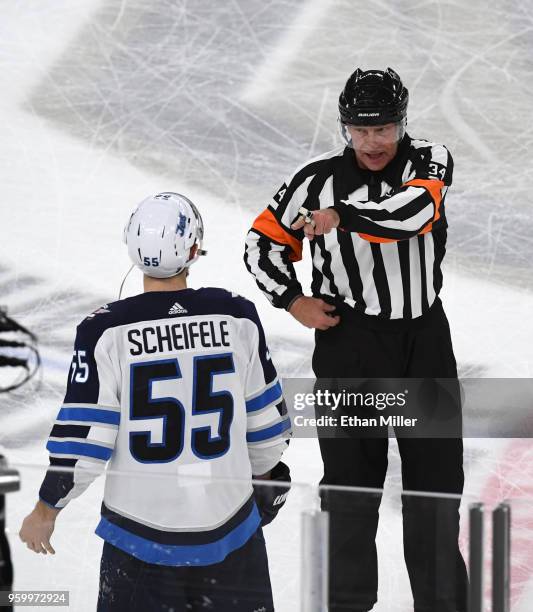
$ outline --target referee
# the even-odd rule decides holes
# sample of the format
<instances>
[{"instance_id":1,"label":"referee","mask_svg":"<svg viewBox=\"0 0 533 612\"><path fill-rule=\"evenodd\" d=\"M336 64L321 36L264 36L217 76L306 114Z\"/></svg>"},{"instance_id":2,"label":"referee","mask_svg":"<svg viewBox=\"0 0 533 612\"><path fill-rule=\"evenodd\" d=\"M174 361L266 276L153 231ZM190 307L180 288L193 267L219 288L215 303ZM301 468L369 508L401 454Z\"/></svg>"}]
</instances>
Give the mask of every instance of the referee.
<instances>
[{"instance_id":1,"label":"referee","mask_svg":"<svg viewBox=\"0 0 533 612\"><path fill-rule=\"evenodd\" d=\"M410 137L406 132L407 91L396 71L388 70L355 70L339 96L339 127L345 144L304 164L279 189L270 205L258 216L247 236L244 261L259 287L274 306L285 309L302 324L316 330L313 368L317 378L458 378L448 322L439 297L447 232L445 197L452 182L453 160L444 145ZM457 498L444 499L419 496L403 496L404 553L414 599L414 612L466 612L467 575L458 545L459 525L459 502ZM380 496L344 495L324 495L321 507L330 511L330 611L369 612L377 600L377 558L375 542ZM398 438L404 490L461 494L463 492L462 441L460 435L453 438ZM324 468L323 485L382 488L386 474L388 438L319 439ZM305 296L292 265L302 258L302 242L309 237L313 264L311 296ZM349 509L346 502L356 497L360 503Z\"/></svg>"}]
</instances>

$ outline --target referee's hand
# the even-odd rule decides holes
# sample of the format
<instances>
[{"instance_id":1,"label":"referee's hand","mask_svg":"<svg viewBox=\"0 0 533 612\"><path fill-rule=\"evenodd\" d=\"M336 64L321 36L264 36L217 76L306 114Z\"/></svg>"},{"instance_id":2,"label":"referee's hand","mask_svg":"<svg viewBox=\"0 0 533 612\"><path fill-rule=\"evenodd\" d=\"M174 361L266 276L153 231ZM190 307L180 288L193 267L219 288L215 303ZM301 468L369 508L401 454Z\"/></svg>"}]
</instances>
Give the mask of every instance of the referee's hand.
<instances>
[{"instance_id":1,"label":"referee's hand","mask_svg":"<svg viewBox=\"0 0 533 612\"><path fill-rule=\"evenodd\" d=\"M333 208L329 208L325 209L312 211L312 219L310 222L306 220L306 217L302 215L291 225L291 229L296 230L303 228L304 234L309 240L313 240L315 236L326 234L339 226L340 218L338 213Z\"/></svg>"},{"instance_id":2,"label":"referee's hand","mask_svg":"<svg viewBox=\"0 0 533 612\"><path fill-rule=\"evenodd\" d=\"M329 313L335 310L335 306L329 304L321 299L307 296L301 296L295 300L289 310L290 314L297 320L306 327L318 329L323 331L335 326L340 322L340 316L331 316Z\"/></svg>"}]
</instances>

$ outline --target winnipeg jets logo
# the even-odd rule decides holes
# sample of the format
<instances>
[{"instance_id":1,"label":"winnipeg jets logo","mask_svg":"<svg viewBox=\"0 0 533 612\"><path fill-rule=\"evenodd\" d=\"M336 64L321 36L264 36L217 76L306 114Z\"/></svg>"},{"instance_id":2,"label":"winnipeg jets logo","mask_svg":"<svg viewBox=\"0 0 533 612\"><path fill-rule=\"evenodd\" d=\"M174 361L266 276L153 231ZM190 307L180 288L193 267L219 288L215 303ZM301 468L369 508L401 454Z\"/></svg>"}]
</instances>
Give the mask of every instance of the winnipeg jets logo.
<instances>
[{"instance_id":1,"label":"winnipeg jets logo","mask_svg":"<svg viewBox=\"0 0 533 612\"><path fill-rule=\"evenodd\" d=\"M187 218L184 214L180 213L179 214L179 220L176 229L176 234L177 234L182 237L184 236L187 222Z\"/></svg>"},{"instance_id":2,"label":"winnipeg jets logo","mask_svg":"<svg viewBox=\"0 0 533 612\"><path fill-rule=\"evenodd\" d=\"M91 319L95 317L96 315L101 314L110 313L109 307L108 304L105 304L86 317L86 319Z\"/></svg>"},{"instance_id":3,"label":"winnipeg jets logo","mask_svg":"<svg viewBox=\"0 0 533 612\"><path fill-rule=\"evenodd\" d=\"M169 309L168 314L170 315L185 314L189 311L182 306L177 302Z\"/></svg>"}]
</instances>

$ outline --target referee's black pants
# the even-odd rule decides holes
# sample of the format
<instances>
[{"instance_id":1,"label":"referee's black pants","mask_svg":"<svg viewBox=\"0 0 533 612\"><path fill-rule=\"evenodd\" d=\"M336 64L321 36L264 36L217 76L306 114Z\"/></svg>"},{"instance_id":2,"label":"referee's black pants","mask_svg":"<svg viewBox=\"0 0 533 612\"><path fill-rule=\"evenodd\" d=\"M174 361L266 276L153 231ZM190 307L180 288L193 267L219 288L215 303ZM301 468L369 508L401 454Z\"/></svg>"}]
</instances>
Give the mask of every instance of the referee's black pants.
<instances>
[{"instance_id":1,"label":"referee's black pants","mask_svg":"<svg viewBox=\"0 0 533 612\"><path fill-rule=\"evenodd\" d=\"M324 332L317 330L313 366L316 378L457 378L457 372L448 323L439 298L424 316L410 321L386 321L356 313L347 308L338 309L342 319L339 325ZM466 568L458 546L459 524L459 500L405 495L403 499L403 531L404 551L416 612L466 612L467 586ZM330 612L371 610L377 599L377 557L375 541L381 496L377 494L348 494L344 491L327 491L322 497L322 509L330 511ZM397 438L401 457L403 489L417 491L462 494L464 482L462 462L463 446L461 436L454 438ZM321 484L377 488L383 488L387 467L388 438L352 438L319 438L324 468Z\"/></svg>"}]
</instances>

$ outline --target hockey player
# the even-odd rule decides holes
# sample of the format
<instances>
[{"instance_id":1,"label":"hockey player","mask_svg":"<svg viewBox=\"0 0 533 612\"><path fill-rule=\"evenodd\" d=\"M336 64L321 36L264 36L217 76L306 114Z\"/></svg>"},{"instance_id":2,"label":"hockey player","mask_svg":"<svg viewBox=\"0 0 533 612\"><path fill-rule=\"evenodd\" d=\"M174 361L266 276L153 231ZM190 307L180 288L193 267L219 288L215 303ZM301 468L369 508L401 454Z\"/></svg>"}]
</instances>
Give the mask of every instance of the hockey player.
<instances>
[{"instance_id":1,"label":"hockey player","mask_svg":"<svg viewBox=\"0 0 533 612\"><path fill-rule=\"evenodd\" d=\"M447 227L444 200L452 180L453 160L444 145L411 138L406 132L408 93L396 71L355 70L339 97L339 123L344 145L301 166L275 195L271 204L256 220L246 239L245 264L273 306L285 309L302 324L315 329L314 373L320 378L457 378L457 371L448 322L439 297L442 281L441 263L445 253ZM444 499L405 496L403 502L404 552L417 612L466 612L466 570L458 545L459 523L459 496L463 491L462 443L460 430L455 437L435 439L398 438L404 489L455 494ZM377 599L377 559L375 542L380 496L344 493L333 490L323 496L323 508L330 510L330 612L341 610L355 612L371 610ZM386 474L388 439L384 437L340 439L319 438L324 470L322 484L382 488ZM313 277L310 296L305 296L292 265L301 258L303 237L311 239Z\"/></svg>"},{"instance_id":2,"label":"hockey player","mask_svg":"<svg viewBox=\"0 0 533 612\"><path fill-rule=\"evenodd\" d=\"M78 326L66 396L48 441L51 467L42 484L37 505L21 526L20 537L34 552L55 553L50 542L57 514L74 498L81 494L109 461L100 522L95 532L105 541L102 553L98 612L205 610L246 612L274 610L262 526L273 519L284 500L279 487L259 487L254 498L251 476L289 481L288 468L280 461L291 427L283 405L280 385L266 345L264 333L253 303L221 288L187 289L188 268L202 253L203 223L197 208L184 196L165 191L143 201L132 214L124 233L131 259L144 272L144 293L101 307Z\"/></svg>"}]
</instances>

